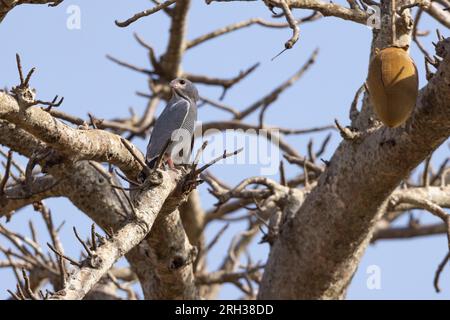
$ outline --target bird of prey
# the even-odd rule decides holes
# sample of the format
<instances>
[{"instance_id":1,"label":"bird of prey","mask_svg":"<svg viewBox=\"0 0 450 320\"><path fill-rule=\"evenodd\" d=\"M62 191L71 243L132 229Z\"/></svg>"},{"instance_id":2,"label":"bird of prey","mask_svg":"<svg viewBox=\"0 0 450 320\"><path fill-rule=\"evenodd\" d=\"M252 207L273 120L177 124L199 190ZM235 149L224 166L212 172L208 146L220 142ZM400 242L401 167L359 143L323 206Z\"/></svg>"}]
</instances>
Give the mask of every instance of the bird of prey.
<instances>
[{"instance_id":1,"label":"bird of prey","mask_svg":"<svg viewBox=\"0 0 450 320\"><path fill-rule=\"evenodd\" d=\"M197 90L193 83L186 79L178 78L170 82L170 86L172 90L172 97L163 111L157 120L154 126L147 149L146 160L147 165L151 168L155 167L156 161L163 151L168 143L168 145L163 156L164 161L168 164L171 169L174 169L174 164L185 164L188 162L193 145L193 138L196 119L197 121L197 108L196 103L199 99L199 95Z\"/></svg>"}]
</instances>

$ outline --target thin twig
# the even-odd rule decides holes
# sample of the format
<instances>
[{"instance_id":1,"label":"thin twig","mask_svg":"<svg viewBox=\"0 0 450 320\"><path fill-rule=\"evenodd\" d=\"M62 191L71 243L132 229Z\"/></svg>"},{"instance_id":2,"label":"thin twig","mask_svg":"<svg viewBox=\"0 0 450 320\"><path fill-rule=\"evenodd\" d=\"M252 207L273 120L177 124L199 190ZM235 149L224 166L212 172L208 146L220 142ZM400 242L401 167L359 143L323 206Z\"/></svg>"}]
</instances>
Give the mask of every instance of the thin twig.
<instances>
[{"instance_id":1,"label":"thin twig","mask_svg":"<svg viewBox=\"0 0 450 320\"><path fill-rule=\"evenodd\" d=\"M439 286L439 282L440 276L445 266L448 262L450 259L450 250L446 255L442 261L438 266L437 270L436 270L434 279L433 284L436 292L439 293L441 290Z\"/></svg>"},{"instance_id":2,"label":"thin twig","mask_svg":"<svg viewBox=\"0 0 450 320\"><path fill-rule=\"evenodd\" d=\"M161 10L165 9L174 3L178 1L176 0L168 0L150 9L146 10L143 11L136 14L132 17L120 23L117 19L115 22L116 25L120 27L126 27L143 17L148 16L157 12Z\"/></svg>"},{"instance_id":3,"label":"thin twig","mask_svg":"<svg viewBox=\"0 0 450 320\"><path fill-rule=\"evenodd\" d=\"M8 151L7 162L5 168L4 176L3 177L0 182L0 196L4 194L6 185L10 175L11 164L12 160L12 150L10 150Z\"/></svg>"},{"instance_id":4,"label":"thin twig","mask_svg":"<svg viewBox=\"0 0 450 320\"><path fill-rule=\"evenodd\" d=\"M67 256L61 253L57 250L49 243L47 243L47 246L59 257L64 259L68 261L73 265L78 266L76 267L82 268L82 265L78 262Z\"/></svg>"}]
</instances>

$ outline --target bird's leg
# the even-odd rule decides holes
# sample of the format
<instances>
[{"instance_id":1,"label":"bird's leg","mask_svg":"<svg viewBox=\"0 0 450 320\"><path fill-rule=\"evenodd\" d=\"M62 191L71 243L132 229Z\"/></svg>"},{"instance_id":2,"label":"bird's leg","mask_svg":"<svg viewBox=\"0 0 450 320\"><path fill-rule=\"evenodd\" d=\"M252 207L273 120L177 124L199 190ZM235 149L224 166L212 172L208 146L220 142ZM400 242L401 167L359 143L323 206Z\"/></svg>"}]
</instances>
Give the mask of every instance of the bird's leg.
<instances>
[{"instance_id":1,"label":"bird's leg","mask_svg":"<svg viewBox=\"0 0 450 320\"><path fill-rule=\"evenodd\" d=\"M170 169L175 170L176 170L175 165L174 167L174 163L171 157L169 156L168 155L166 162L167 160L167 163Z\"/></svg>"}]
</instances>

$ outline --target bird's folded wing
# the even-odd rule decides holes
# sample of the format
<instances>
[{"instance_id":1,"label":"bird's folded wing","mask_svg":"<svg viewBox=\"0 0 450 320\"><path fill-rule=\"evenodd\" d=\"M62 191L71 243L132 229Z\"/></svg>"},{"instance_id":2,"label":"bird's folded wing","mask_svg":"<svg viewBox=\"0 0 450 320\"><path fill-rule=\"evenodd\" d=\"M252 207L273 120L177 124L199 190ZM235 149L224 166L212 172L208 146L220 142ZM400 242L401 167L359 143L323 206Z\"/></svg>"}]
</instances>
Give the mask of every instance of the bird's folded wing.
<instances>
[{"instance_id":1,"label":"bird's folded wing","mask_svg":"<svg viewBox=\"0 0 450 320\"><path fill-rule=\"evenodd\" d=\"M172 133L176 130L182 128L189 111L190 105L188 101L180 98L174 101L170 101L157 120L153 129L147 149L146 161L148 163L156 157L159 156L168 140L171 139Z\"/></svg>"}]
</instances>

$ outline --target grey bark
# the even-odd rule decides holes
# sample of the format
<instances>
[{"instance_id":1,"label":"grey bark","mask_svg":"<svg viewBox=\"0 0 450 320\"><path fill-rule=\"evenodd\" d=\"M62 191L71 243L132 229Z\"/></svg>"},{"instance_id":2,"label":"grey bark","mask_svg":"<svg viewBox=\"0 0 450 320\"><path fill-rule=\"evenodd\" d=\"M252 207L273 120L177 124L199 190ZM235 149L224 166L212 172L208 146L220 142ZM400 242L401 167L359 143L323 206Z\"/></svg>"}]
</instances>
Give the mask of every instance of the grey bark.
<instances>
[{"instance_id":1,"label":"grey bark","mask_svg":"<svg viewBox=\"0 0 450 320\"><path fill-rule=\"evenodd\" d=\"M378 126L367 131L362 141L343 141L331 159L330 164L294 218L284 226L279 238L272 248L262 282L259 299L334 299L344 297L346 289L358 265L360 258L369 242L376 223L379 218L386 200L390 194L408 174L450 135L450 38L438 43L437 52L443 59L438 70L425 88L421 90L414 113L404 127L395 129Z\"/></svg>"}]
</instances>

